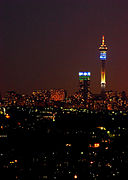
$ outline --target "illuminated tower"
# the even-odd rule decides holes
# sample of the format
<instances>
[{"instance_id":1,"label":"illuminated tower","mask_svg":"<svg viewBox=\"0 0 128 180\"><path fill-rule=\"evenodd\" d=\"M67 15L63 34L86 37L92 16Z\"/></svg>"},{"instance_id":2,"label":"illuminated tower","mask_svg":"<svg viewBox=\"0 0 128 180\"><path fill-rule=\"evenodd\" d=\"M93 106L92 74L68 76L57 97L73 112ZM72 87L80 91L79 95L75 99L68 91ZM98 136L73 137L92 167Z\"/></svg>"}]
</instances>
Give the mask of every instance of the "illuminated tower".
<instances>
[{"instance_id":1,"label":"illuminated tower","mask_svg":"<svg viewBox=\"0 0 128 180\"><path fill-rule=\"evenodd\" d=\"M106 59L107 47L104 43L104 36L102 36L102 43L100 47L99 48L100 53L101 67L101 93L104 93L105 92L106 82L106 78L105 75L106 77L105 72L105 65L106 61L105 63Z\"/></svg>"},{"instance_id":2,"label":"illuminated tower","mask_svg":"<svg viewBox=\"0 0 128 180\"><path fill-rule=\"evenodd\" d=\"M79 76L80 86L80 91L82 95L84 100L88 99L89 98L90 88L90 77L91 73L89 72L79 72Z\"/></svg>"}]
</instances>

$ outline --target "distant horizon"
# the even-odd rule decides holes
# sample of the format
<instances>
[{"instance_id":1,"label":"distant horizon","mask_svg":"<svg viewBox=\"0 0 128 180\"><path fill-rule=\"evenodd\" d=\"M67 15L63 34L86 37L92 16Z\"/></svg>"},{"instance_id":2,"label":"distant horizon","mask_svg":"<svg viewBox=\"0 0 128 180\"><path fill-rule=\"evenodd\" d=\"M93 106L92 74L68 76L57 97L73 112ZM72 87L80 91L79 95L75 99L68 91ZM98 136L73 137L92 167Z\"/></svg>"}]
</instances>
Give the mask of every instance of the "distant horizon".
<instances>
[{"instance_id":1,"label":"distant horizon","mask_svg":"<svg viewBox=\"0 0 128 180\"><path fill-rule=\"evenodd\" d=\"M97 1L89 1L85 0L80 1L68 0L50 0L46 1L34 0L28 1L24 0L20 1L14 0L8 2L1 0L0 3L0 13L1 19L0 23L1 27L0 32L0 56L1 68L0 72L1 92L2 94L8 90L12 89L16 89L17 92L31 93L33 89L48 89L52 87L56 88L60 87L67 90L67 92L71 93L78 89L79 85L78 76L78 72L83 71L91 72L91 90L94 94L100 92L100 70L101 66L99 48L102 36L104 35L106 44L108 48L106 62L106 90L111 89L119 91L126 90L128 93L128 85L127 81L128 73L127 69L128 65L127 57L128 27L127 19L128 15L127 6L128 8L128 1L124 0L120 1L110 1L110 2L101 0Z\"/></svg>"},{"instance_id":2,"label":"distant horizon","mask_svg":"<svg viewBox=\"0 0 128 180\"><path fill-rule=\"evenodd\" d=\"M73 92L67 90L63 88L53 88L45 89L41 88L43 89L35 89L30 92L25 92L24 90L24 92L20 90L12 89L6 90L8 91L2 92L0 90L0 95L3 97L7 92L12 91L16 92L17 94L24 95L31 95L33 91L42 90L58 89L64 89L67 93L68 96L72 96L74 93L78 92L79 89ZM125 95L128 95L128 92L124 90L118 91L119 90L115 90L109 89L111 90L105 90L105 92L109 92L109 91L122 93L123 91L127 94ZM101 92L98 92L94 93L91 91L92 94L97 95L99 94L100 96Z\"/></svg>"}]
</instances>

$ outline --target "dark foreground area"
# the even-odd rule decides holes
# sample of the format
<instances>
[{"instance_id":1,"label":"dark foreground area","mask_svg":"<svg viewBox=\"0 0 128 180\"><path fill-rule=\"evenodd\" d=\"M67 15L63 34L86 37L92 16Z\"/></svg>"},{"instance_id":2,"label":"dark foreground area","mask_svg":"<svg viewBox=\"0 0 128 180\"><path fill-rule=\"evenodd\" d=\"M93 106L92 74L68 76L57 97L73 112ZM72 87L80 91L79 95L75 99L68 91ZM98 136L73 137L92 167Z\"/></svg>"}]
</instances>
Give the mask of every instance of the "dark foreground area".
<instances>
[{"instance_id":1,"label":"dark foreground area","mask_svg":"<svg viewBox=\"0 0 128 180\"><path fill-rule=\"evenodd\" d=\"M127 127L128 116L127 112L119 111L108 111L100 112L84 110L68 110L44 108L45 109L37 108L9 107L5 109L7 114L1 113L0 130L0 179L34 180L41 180L45 179L47 180L80 179L78 180L93 179L95 180L100 179L120 179L124 176L128 178L127 171L128 173L128 125Z\"/></svg>"}]
</instances>

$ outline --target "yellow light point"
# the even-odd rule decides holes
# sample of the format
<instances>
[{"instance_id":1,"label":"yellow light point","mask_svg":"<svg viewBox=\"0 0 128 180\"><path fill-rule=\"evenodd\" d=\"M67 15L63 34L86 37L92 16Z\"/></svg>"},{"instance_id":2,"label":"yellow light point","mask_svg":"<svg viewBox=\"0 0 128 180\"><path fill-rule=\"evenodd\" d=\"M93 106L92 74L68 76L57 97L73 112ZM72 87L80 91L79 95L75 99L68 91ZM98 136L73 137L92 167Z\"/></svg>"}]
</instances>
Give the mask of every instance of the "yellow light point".
<instances>
[{"instance_id":1,"label":"yellow light point","mask_svg":"<svg viewBox=\"0 0 128 180\"><path fill-rule=\"evenodd\" d=\"M106 52L107 50L107 46L105 45L104 34L102 37L102 42L99 48L101 50Z\"/></svg>"},{"instance_id":2,"label":"yellow light point","mask_svg":"<svg viewBox=\"0 0 128 180\"><path fill-rule=\"evenodd\" d=\"M107 83L105 81L105 72L101 72L101 85L103 82L103 84Z\"/></svg>"},{"instance_id":3,"label":"yellow light point","mask_svg":"<svg viewBox=\"0 0 128 180\"><path fill-rule=\"evenodd\" d=\"M66 144L66 147L71 147L71 144Z\"/></svg>"},{"instance_id":4,"label":"yellow light point","mask_svg":"<svg viewBox=\"0 0 128 180\"><path fill-rule=\"evenodd\" d=\"M94 146L94 148L96 148L100 147L100 144L99 143L95 143Z\"/></svg>"},{"instance_id":5,"label":"yellow light point","mask_svg":"<svg viewBox=\"0 0 128 180\"><path fill-rule=\"evenodd\" d=\"M105 165L111 168L113 166L109 163L108 163Z\"/></svg>"},{"instance_id":6,"label":"yellow light point","mask_svg":"<svg viewBox=\"0 0 128 180\"><path fill-rule=\"evenodd\" d=\"M102 45L104 45L104 34L102 37Z\"/></svg>"},{"instance_id":7,"label":"yellow light point","mask_svg":"<svg viewBox=\"0 0 128 180\"><path fill-rule=\"evenodd\" d=\"M74 179L77 179L77 175L74 175Z\"/></svg>"},{"instance_id":8,"label":"yellow light point","mask_svg":"<svg viewBox=\"0 0 128 180\"><path fill-rule=\"evenodd\" d=\"M104 127L96 127L102 130L104 130Z\"/></svg>"},{"instance_id":9,"label":"yellow light point","mask_svg":"<svg viewBox=\"0 0 128 180\"><path fill-rule=\"evenodd\" d=\"M14 161L11 161L10 164L14 164Z\"/></svg>"},{"instance_id":10,"label":"yellow light point","mask_svg":"<svg viewBox=\"0 0 128 180\"><path fill-rule=\"evenodd\" d=\"M5 117L8 119L10 118L10 117L7 113Z\"/></svg>"}]
</instances>

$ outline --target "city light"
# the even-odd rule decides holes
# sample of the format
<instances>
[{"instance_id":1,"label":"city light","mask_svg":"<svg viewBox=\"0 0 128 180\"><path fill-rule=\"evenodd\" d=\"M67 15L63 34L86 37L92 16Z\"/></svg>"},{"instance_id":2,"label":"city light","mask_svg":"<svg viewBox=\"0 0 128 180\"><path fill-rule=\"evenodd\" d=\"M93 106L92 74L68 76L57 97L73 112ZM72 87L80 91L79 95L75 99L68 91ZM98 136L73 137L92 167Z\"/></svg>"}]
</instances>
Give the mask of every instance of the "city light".
<instances>
[{"instance_id":1,"label":"city light","mask_svg":"<svg viewBox=\"0 0 128 180\"><path fill-rule=\"evenodd\" d=\"M106 60L106 53L105 52L101 52L100 55L100 59L102 60Z\"/></svg>"},{"instance_id":2,"label":"city light","mask_svg":"<svg viewBox=\"0 0 128 180\"><path fill-rule=\"evenodd\" d=\"M106 130L106 128L104 127L96 127L102 130Z\"/></svg>"},{"instance_id":3,"label":"city light","mask_svg":"<svg viewBox=\"0 0 128 180\"><path fill-rule=\"evenodd\" d=\"M7 113L5 117L8 119L10 118L10 117Z\"/></svg>"},{"instance_id":4,"label":"city light","mask_svg":"<svg viewBox=\"0 0 128 180\"><path fill-rule=\"evenodd\" d=\"M95 143L92 145L93 144L89 144L89 148L99 148L100 146L100 144L99 143Z\"/></svg>"},{"instance_id":5,"label":"city light","mask_svg":"<svg viewBox=\"0 0 128 180\"><path fill-rule=\"evenodd\" d=\"M91 73L89 72L79 72L79 80L84 81L89 81L90 79Z\"/></svg>"},{"instance_id":6,"label":"city light","mask_svg":"<svg viewBox=\"0 0 128 180\"><path fill-rule=\"evenodd\" d=\"M79 76L82 76L83 74L83 72L79 72Z\"/></svg>"},{"instance_id":7,"label":"city light","mask_svg":"<svg viewBox=\"0 0 128 180\"><path fill-rule=\"evenodd\" d=\"M89 72L79 72L79 76L90 76L92 74Z\"/></svg>"},{"instance_id":8,"label":"city light","mask_svg":"<svg viewBox=\"0 0 128 180\"><path fill-rule=\"evenodd\" d=\"M90 164L93 164L95 162L91 161Z\"/></svg>"},{"instance_id":9,"label":"city light","mask_svg":"<svg viewBox=\"0 0 128 180\"><path fill-rule=\"evenodd\" d=\"M66 147L71 147L71 144L66 144Z\"/></svg>"},{"instance_id":10,"label":"city light","mask_svg":"<svg viewBox=\"0 0 128 180\"><path fill-rule=\"evenodd\" d=\"M76 175L74 175L74 179L77 179L79 177Z\"/></svg>"},{"instance_id":11,"label":"city light","mask_svg":"<svg viewBox=\"0 0 128 180\"><path fill-rule=\"evenodd\" d=\"M94 146L94 148L96 148L100 147L100 144L99 143L95 143Z\"/></svg>"}]
</instances>

